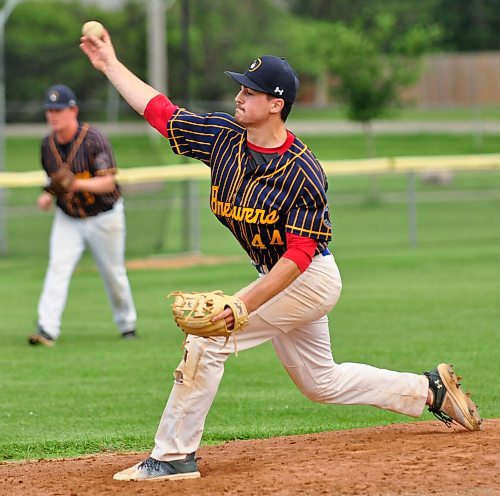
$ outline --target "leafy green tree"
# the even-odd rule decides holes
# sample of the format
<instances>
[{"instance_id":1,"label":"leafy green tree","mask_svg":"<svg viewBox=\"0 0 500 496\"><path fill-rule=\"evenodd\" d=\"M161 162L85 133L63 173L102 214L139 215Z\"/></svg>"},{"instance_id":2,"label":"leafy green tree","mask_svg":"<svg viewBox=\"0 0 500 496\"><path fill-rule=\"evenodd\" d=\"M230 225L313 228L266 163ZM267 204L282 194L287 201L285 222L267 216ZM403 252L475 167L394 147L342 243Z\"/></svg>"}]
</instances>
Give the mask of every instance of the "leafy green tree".
<instances>
[{"instance_id":1,"label":"leafy green tree","mask_svg":"<svg viewBox=\"0 0 500 496\"><path fill-rule=\"evenodd\" d=\"M402 33L415 24L425 24L436 22L434 18L440 2L445 1L454 2L454 0L421 0L417 3L413 0L295 0L286 0L291 12L296 16L302 18L307 18L331 22L342 22L348 25L361 21L368 24L379 15L388 13L398 18L397 30Z\"/></svg>"},{"instance_id":2,"label":"leafy green tree","mask_svg":"<svg viewBox=\"0 0 500 496\"><path fill-rule=\"evenodd\" d=\"M442 26L442 36L439 47L451 51L500 50L500 39L497 34L500 29L500 0L421 0L417 2L411 0L286 0L292 13L297 16L334 22L340 21L350 24L360 19L368 21L383 13L390 13L397 17L399 30L404 31L413 24L430 23L434 22Z\"/></svg>"},{"instance_id":3,"label":"leafy green tree","mask_svg":"<svg viewBox=\"0 0 500 496\"><path fill-rule=\"evenodd\" d=\"M122 9L110 11L78 1L49 0L45 1L24 0L14 11L6 27L6 85L8 102L20 102L23 112L17 115L9 114L10 119L39 120L43 118L40 103L47 87L56 82L65 83L72 87L81 101L94 102L94 108L102 107L103 115L107 88L106 79L91 67L86 58L82 56L78 45L82 23L90 19L100 20L111 33L117 53L121 60L143 79L147 78L146 55L147 45L144 3L131 0ZM287 55L291 52L285 44L289 13L268 0L254 0L250 2L228 2L224 0L197 0L190 2L191 11L190 36L191 71L188 83L193 100L220 100L234 94L235 84L223 74L228 69L243 70L259 55L270 53ZM183 57L181 24L182 2L174 2L167 14L169 93L177 101L184 93L182 77L185 61ZM86 109L82 108L83 119Z\"/></svg>"},{"instance_id":4,"label":"leafy green tree","mask_svg":"<svg viewBox=\"0 0 500 496\"><path fill-rule=\"evenodd\" d=\"M396 50L396 40L418 40L429 5L447 0L422 0L419 5L419 15L412 17L415 7L409 10L410 0L338 0L334 2L318 0L254 0L250 2L228 2L224 0L191 0L190 50L191 56L190 93L193 100L229 100L235 93L234 83L222 74L226 69L244 70L255 57L268 53L286 56L298 71L305 91L312 81L325 82L333 69L339 78L346 50L357 56L356 63L351 64L353 71L359 71L358 60L371 62L365 71L375 78L378 68L371 65L374 53L389 56ZM79 49L78 43L82 22L98 18L111 32L119 57L141 77L146 79L146 29L144 4L131 0L123 9L109 11L78 1L49 0L45 1L24 0L14 11L6 27L6 86L8 103L21 102L24 119L41 120L40 102L47 87L56 82L66 83L74 88L80 100L94 102L97 109L105 112L104 103L108 86L104 77L92 68ZM182 2L178 1L168 10L167 18L169 83L170 95L176 100L184 94L182 76L185 62L182 51L181 12ZM398 21L385 28L393 39L385 37L379 42L381 26L386 11L395 12L389 16ZM344 90L343 99L351 94ZM387 63L383 72L392 67ZM377 89L382 93L383 84Z\"/></svg>"},{"instance_id":5,"label":"leafy green tree","mask_svg":"<svg viewBox=\"0 0 500 496\"><path fill-rule=\"evenodd\" d=\"M330 36L332 44L328 65L337 79L333 92L346 106L350 119L362 123L366 133L369 155L375 155L370 123L385 114L388 109L400 103L401 90L416 82L420 74L422 56L433 48L440 35L439 27L433 25L429 26L415 25L404 32L398 34L396 17L390 14L378 14L369 26L358 21L351 26L338 22L331 26Z\"/></svg>"},{"instance_id":6,"label":"leafy green tree","mask_svg":"<svg viewBox=\"0 0 500 496\"><path fill-rule=\"evenodd\" d=\"M433 17L443 28L443 36L442 45L444 49L454 51L496 50L500 49L500 39L498 35L500 28L500 0L438 0L433 10Z\"/></svg>"},{"instance_id":7,"label":"leafy green tree","mask_svg":"<svg viewBox=\"0 0 500 496\"><path fill-rule=\"evenodd\" d=\"M64 2L49 0L45 2L34 2L26 1L19 4L13 12L6 26L5 58L6 62L6 88L7 102L32 102L32 113L25 108L23 114L15 116L16 120L23 118L29 120L42 118L41 104L47 87L56 83L64 83L73 88L79 100L104 101L107 89L106 78L94 70L80 51L79 42L82 23L90 19L98 19L108 28L114 39L118 54L123 61L142 77L144 77L146 55L144 7L133 1L120 11L109 11L77 2Z\"/></svg>"},{"instance_id":8,"label":"leafy green tree","mask_svg":"<svg viewBox=\"0 0 500 496\"><path fill-rule=\"evenodd\" d=\"M285 50L284 43L288 13L280 9L268 0L254 0L250 2L229 2L225 0L197 0L191 2L190 46L191 62L190 93L198 100L212 101L219 100L234 94L235 87L233 82L223 74L225 70L243 71L258 56L270 53L283 54ZM181 2L176 2L168 12L169 85L171 95L175 97L180 94L179 85L182 78L182 67L185 62L182 58L181 43Z\"/></svg>"}]
</instances>

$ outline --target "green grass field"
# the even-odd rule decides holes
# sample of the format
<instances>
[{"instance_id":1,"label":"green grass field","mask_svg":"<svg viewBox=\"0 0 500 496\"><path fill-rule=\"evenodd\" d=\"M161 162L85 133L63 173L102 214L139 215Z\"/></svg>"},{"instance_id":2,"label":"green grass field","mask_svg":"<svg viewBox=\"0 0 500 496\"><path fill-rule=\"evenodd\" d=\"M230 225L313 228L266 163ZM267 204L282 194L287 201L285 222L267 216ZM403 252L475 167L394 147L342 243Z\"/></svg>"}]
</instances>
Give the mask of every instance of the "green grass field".
<instances>
[{"instance_id":1,"label":"green grass field","mask_svg":"<svg viewBox=\"0 0 500 496\"><path fill-rule=\"evenodd\" d=\"M39 190L10 190L9 232L10 256L0 260L1 345L0 459L70 456L103 450L149 450L172 382L172 372L181 357L182 335L173 323L165 296L174 289L198 290L219 288L231 293L256 277L245 257L225 265L173 270L133 270L129 274L139 315L139 339L134 342L121 342L114 327L102 284L89 257L85 256L73 278L64 318L62 337L54 349L30 348L25 341L36 319L36 307L45 271L51 215L36 213L32 206ZM408 245L404 176L381 176L379 183L381 196L378 202L368 201L369 178L359 177L332 177L330 190L335 235L332 247L343 276L344 290L340 302L330 315L334 356L338 362L357 361L397 370L420 373L441 361L453 362L486 417L498 417L499 332L500 312L500 172L457 174L450 186L419 184L419 243L416 249ZM406 417L368 407L351 407L314 404L301 396L275 357L270 344L229 359L222 384L206 424L203 443L219 443L227 440L349 428L408 421ZM150 191L127 191L128 258L175 251L180 245L180 200L177 185L164 185ZM242 255L242 250L207 211L208 187L202 183L201 244L205 254ZM425 138L418 137L388 137L384 145L387 154L423 154L423 143L443 153L466 153L466 139L458 137ZM150 148L145 137L116 139L115 148L121 166L172 161L161 146ZM345 158L364 150L360 136L334 139L314 138L307 140L320 158ZM9 165L13 170L32 170L36 164L38 150L33 140L13 140L8 143ZM163 248L156 242L166 232ZM488 151L496 151L493 136ZM426 412L424 419L434 418Z\"/></svg>"}]
</instances>

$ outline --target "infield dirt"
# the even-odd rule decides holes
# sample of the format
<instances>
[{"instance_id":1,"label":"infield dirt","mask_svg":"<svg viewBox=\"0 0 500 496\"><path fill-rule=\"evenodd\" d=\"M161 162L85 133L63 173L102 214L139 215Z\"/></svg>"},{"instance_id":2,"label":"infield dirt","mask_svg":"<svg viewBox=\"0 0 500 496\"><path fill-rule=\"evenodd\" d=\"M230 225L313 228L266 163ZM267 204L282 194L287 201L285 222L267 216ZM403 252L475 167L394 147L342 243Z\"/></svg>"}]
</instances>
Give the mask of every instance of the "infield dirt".
<instances>
[{"instance_id":1,"label":"infield dirt","mask_svg":"<svg viewBox=\"0 0 500 496\"><path fill-rule=\"evenodd\" d=\"M201 479L181 481L145 482L120 482L111 480L114 473L136 463L146 457L148 453L102 454L72 459L0 463L0 494L12 496L43 495L79 496L88 495L212 495L387 495L500 495L500 419L485 420L482 432L468 432L459 427L448 429L440 422L425 422L257 440L231 442L221 445L201 448L198 453Z\"/></svg>"}]
</instances>

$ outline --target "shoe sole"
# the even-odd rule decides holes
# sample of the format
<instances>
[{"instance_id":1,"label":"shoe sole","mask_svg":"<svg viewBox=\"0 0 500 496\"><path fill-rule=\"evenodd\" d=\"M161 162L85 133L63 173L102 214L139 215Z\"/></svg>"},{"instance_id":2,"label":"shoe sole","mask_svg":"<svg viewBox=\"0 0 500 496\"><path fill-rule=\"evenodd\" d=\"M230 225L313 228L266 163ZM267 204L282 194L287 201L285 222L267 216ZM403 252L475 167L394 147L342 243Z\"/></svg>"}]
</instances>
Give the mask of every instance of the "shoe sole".
<instances>
[{"instance_id":1,"label":"shoe sole","mask_svg":"<svg viewBox=\"0 0 500 496\"><path fill-rule=\"evenodd\" d=\"M121 481L140 482L149 482L169 480L195 479L202 477L199 471L194 472L173 474L167 476L148 478L140 479L142 478L133 478L132 474L123 473L125 471L117 473L113 476L113 480Z\"/></svg>"},{"instance_id":2,"label":"shoe sole","mask_svg":"<svg viewBox=\"0 0 500 496\"><path fill-rule=\"evenodd\" d=\"M36 345L41 344L48 347L53 347L56 343L52 340L47 339L37 334L33 335L29 336L28 341L30 345Z\"/></svg>"},{"instance_id":3,"label":"shoe sole","mask_svg":"<svg viewBox=\"0 0 500 496\"><path fill-rule=\"evenodd\" d=\"M477 407L467 395L460 389L457 376L449 364L442 364L438 365L437 369L445 387L453 402L460 410L464 418L469 425L463 427L469 430L474 431L481 430L481 424L482 420L478 411Z\"/></svg>"}]
</instances>

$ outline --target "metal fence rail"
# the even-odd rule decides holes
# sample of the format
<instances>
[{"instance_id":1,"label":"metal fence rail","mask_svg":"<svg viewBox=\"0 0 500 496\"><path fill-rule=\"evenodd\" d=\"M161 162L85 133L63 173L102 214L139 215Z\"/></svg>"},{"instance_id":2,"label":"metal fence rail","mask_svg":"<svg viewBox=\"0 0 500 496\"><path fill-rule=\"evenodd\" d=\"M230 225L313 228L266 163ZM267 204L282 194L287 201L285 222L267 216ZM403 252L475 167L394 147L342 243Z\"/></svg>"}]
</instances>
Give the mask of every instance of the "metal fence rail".
<instances>
[{"instance_id":1,"label":"metal fence rail","mask_svg":"<svg viewBox=\"0 0 500 496\"><path fill-rule=\"evenodd\" d=\"M500 169L500 154L479 154L475 155L425 156L403 157L391 157L368 159L350 160L320 161L327 175L358 175L392 173L415 173L433 171L452 170L456 171ZM132 167L118 170L118 180L123 184L137 184L158 181L181 181L199 179L207 179L209 175L209 167L197 164L185 164L183 165L164 165L144 167ZM41 170L23 172L0 172L0 187L7 188L17 188L43 186L46 181L46 174Z\"/></svg>"},{"instance_id":2,"label":"metal fence rail","mask_svg":"<svg viewBox=\"0 0 500 496\"><path fill-rule=\"evenodd\" d=\"M372 175L392 173L407 175L408 235L410 245L417 246L417 187L416 174L433 171L478 171L500 169L500 154L481 154L475 155L395 157L353 160L321 161L326 174L330 176L341 175ZM168 182L184 182L191 183L197 180L209 180L209 168L199 164L186 164L182 165L167 165L144 167L132 167L118 170L118 181L125 185L151 183L163 181ZM0 188L21 188L43 186L46 182L46 174L41 170L24 172L0 172ZM190 251L199 251L199 221L195 216L198 211L198 196L189 192L189 188L185 207L190 213L186 236L188 243Z\"/></svg>"}]
</instances>

